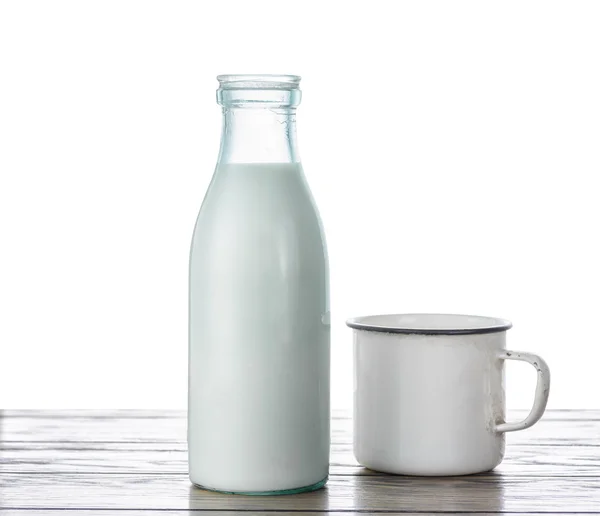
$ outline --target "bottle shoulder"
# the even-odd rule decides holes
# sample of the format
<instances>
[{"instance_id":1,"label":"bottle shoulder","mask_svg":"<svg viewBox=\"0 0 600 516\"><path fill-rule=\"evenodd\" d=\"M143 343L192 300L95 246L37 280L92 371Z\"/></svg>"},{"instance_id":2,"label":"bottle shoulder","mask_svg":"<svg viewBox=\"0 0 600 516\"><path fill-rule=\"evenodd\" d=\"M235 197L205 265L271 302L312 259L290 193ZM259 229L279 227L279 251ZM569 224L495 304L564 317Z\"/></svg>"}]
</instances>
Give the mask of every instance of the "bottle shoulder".
<instances>
[{"instance_id":1,"label":"bottle shoulder","mask_svg":"<svg viewBox=\"0 0 600 516\"><path fill-rule=\"evenodd\" d=\"M272 226L281 222L288 224L318 217L318 212L300 164L238 164L218 166L206 194L199 213L199 221L210 223L217 220L221 223L232 222L243 224L267 223Z\"/></svg>"}]
</instances>

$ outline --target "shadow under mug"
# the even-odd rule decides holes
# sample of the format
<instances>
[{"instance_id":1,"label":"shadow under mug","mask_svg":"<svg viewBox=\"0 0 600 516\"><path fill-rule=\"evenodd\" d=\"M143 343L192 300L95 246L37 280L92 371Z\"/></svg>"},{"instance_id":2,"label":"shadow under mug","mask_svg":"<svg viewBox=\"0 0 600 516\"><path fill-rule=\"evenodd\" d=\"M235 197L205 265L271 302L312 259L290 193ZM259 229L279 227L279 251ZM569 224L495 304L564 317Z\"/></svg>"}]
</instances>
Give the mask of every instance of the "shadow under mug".
<instances>
[{"instance_id":1,"label":"shadow under mug","mask_svg":"<svg viewBox=\"0 0 600 516\"><path fill-rule=\"evenodd\" d=\"M359 464L374 470L396 474L436 476L472 474L491 470L503 460L505 445L505 432L522 430L533 425L541 418L547 403L550 384L550 372L543 358L530 353L506 350L506 332L512 325L509 321L489 317L442 314L404 314L357 317L346 322L354 331L354 454ZM505 423L504 363L507 359L529 362L537 370L537 384L534 403L530 413L522 422Z\"/></svg>"}]
</instances>

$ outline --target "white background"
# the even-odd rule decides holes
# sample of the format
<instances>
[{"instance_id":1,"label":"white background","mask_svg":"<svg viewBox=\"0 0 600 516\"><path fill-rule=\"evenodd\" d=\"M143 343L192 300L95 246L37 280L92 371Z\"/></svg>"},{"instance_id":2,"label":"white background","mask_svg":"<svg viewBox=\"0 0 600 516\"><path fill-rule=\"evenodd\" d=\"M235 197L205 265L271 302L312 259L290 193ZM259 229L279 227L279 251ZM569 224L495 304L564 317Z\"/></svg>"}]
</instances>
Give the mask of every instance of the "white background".
<instances>
[{"instance_id":1,"label":"white background","mask_svg":"<svg viewBox=\"0 0 600 516\"><path fill-rule=\"evenodd\" d=\"M600 3L591 1L355 2L172 2L106 1L1 2L0 15L0 408L186 407L187 261L193 224L216 161L220 132L220 111L214 100L217 73L289 73L302 75L303 102L298 111L299 142L305 170L325 224L330 252L333 356L333 407L351 405L351 331L344 326L346 317L381 312L434 311L495 315L513 319L509 347L540 352L554 372L550 407L600 407L597 366L600 355L599 268L600 66ZM509 406L526 408L532 400L535 373L526 365L510 363L507 377Z\"/></svg>"}]
</instances>

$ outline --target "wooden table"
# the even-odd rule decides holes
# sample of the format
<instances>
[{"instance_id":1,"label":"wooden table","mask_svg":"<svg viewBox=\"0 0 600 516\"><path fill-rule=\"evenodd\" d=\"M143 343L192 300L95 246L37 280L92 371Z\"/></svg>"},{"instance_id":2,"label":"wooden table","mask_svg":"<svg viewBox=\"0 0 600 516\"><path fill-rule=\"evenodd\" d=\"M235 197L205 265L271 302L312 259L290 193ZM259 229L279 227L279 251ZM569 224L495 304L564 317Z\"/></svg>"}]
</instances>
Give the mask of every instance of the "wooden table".
<instances>
[{"instance_id":1,"label":"wooden table","mask_svg":"<svg viewBox=\"0 0 600 516\"><path fill-rule=\"evenodd\" d=\"M29 516L33 514L128 516L140 513L157 516L182 514L193 511L226 515L238 512L299 515L329 512L334 514L379 513L404 515L438 513L454 514L533 513L571 514L575 513L600 514L600 411L549 411L540 423L529 430L507 435L507 452L503 464L494 472L467 477L431 478L391 476L376 473L357 466L351 451L351 421L348 413L334 413L332 423L332 448L330 478L326 488L317 492L277 497L256 497L225 495L200 490L191 486L187 476L185 414L180 412L147 411L5 411L0 416L0 516ZM513 418L522 418L523 413L512 413Z\"/></svg>"}]
</instances>

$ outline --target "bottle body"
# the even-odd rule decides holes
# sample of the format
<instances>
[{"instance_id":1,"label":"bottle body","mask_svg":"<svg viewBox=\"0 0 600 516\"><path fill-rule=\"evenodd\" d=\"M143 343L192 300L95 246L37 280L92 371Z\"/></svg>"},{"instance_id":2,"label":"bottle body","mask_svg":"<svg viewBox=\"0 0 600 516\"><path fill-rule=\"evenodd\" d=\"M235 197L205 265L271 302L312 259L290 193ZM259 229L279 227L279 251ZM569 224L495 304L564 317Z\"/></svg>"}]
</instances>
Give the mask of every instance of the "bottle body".
<instances>
[{"instance_id":1,"label":"bottle body","mask_svg":"<svg viewBox=\"0 0 600 516\"><path fill-rule=\"evenodd\" d=\"M321 487L328 474L329 452L329 338L328 267L324 237L318 214L299 162L220 163L201 207L194 231L190 260L188 445L190 478L194 484L219 491L263 494Z\"/></svg>"}]
</instances>

